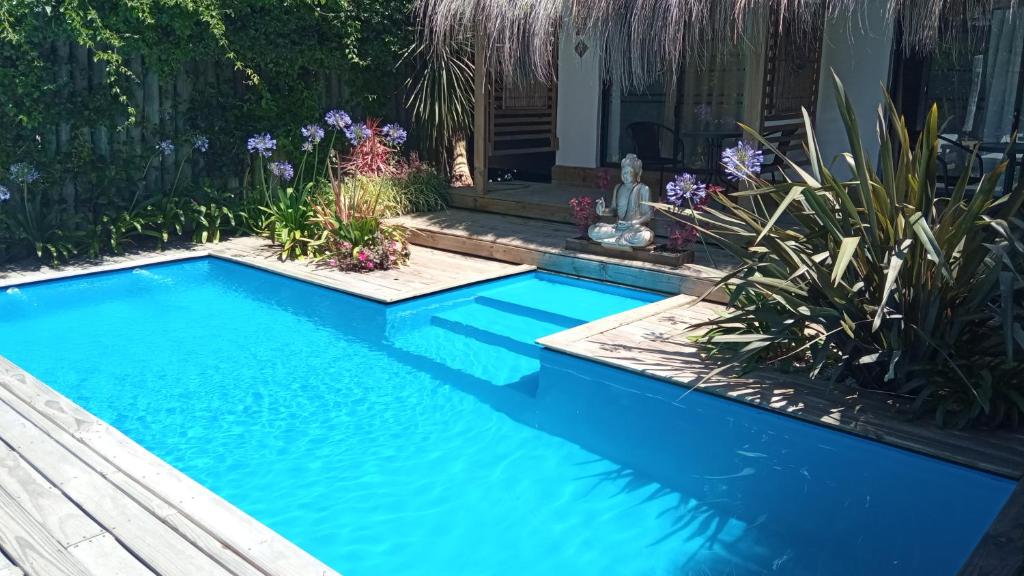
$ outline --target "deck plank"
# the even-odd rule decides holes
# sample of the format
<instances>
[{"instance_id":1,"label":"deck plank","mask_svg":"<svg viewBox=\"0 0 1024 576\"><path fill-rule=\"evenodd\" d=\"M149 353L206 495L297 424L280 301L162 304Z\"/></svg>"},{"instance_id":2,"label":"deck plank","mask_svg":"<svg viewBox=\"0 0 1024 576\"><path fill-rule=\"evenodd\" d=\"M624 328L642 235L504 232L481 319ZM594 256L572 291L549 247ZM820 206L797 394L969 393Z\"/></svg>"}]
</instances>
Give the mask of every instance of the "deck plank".
<instances>
[{"instance_id":1,"label":"deck plank","mask_svg":"<svg viewBox=\"0 0 1024 576\"><path fill-rule=\"evenodd\" d=\"M411 243L431 248L533 266L546 270L674 294L703 295L714 288L714 280L722 274L718 267L727 268L735 262L724 251L712 249L713 263L702 248L696 251L697 263L674 267L565 250L564 241L577 233L572 225L505 215L456 209L446 211L403 216L395 220L412 229L409 239ZM711 299L725 301L724 292L714 291Z\"/></svg>"},{"instance_id":2,"label":"deck plank","mask_svg":"<svg viewBox=\"0 0 1024 576\"><path fill-rule=\"evenodd\" d=\"M94 574L105 576L154 576L154 573L133 556L109 533L104 532L96 536L70 546L67 550Z\"/></svg>"},{"instance_id":3,"label":"deck plank","mask_svg":"<svg viewBox=\"0 0 1024 576\"><path fill-rule=\"evenodd\" d=\"M30 576L90 576L90 572L50 534L42 524L22 507L15 498L0 486L0 549L14 561L20 569Z\"/></svg>"},{"instance_id":4,"label":"deck plank","mask_svg":"<svg viewBox=\"0 0 1024 576\"><path fill-rule=\"evenodd\" d=\"M103 534L104 530L80 510L56 488L49 483L26 463L18 454L5 445L0 445L0 486L31 515L39 520L53 537L65 548Z\"/></svg>"}]
</instances>

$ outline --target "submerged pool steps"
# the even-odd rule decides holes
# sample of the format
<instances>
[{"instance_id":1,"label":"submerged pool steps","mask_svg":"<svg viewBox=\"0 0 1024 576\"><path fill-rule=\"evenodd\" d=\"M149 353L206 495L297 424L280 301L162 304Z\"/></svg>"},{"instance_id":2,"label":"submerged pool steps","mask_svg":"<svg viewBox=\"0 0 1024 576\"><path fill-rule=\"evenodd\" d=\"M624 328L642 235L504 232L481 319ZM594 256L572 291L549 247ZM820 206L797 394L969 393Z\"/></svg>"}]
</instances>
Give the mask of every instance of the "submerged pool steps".
<instances>
[{"instance_id":1,"label":"submerged pool steps","mask_svg":"<svg viewBox=\"0 0 1024 576\"><path fill-rule=\"evenodd\" d=\"M408 352L425 357L468 375L500 385L510 385L537 371L540 347L534 343L537 339L580 324L581 321L505 300L480 295L470 300L461 301L442 311L433 311L428 323L392 338L394 345Z\"/></svg>"}]
</instances>

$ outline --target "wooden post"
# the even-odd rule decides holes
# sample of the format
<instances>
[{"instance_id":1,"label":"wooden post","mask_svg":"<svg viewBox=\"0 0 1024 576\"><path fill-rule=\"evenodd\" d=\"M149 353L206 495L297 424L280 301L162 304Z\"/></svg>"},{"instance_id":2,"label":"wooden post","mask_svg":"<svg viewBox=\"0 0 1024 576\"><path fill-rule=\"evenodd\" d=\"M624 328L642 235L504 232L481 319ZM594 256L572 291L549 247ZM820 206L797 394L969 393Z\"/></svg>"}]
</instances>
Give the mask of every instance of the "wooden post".
<instances>
[{"instance_id":1,"label":"wooden post","mask_svg":"<svg viewBox=\"0 0 1024 576\"><path fill-rule=\"evenodd\" d=\"M474 133L473 176L476 189L480 195L486 195L488 186L488 149L487 118L490 104L487 91L486 48L483 34L478 31L475 38L474 55Z\"/></svg>"}]
</instances>

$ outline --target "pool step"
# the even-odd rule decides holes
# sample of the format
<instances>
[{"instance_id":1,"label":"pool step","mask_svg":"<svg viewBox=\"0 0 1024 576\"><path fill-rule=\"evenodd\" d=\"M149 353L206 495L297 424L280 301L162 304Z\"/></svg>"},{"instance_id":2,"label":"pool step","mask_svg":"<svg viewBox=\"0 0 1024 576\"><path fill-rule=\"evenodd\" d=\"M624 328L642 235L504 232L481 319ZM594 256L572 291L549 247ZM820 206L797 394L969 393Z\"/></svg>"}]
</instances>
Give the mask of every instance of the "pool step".
<instances>
[{"instance_id":1,"label":"pool step","mask_svg":"<svg viewBox=\"0 0 1024 576\"><path fill-rule=\"evenodd\" d=\"M539 361L534 357L521 354L502 346L470 336L449 326L431 324L394 336L391 340L392 345L406 352L425 358L472 377L498 385L505 385L517 382L539 370Z\"/></svg>"},{"instance_id":2,"label":"pool step","mask_svg":"<svg viewBox=\"0 0 1024 576\"><path fill-rule=\"evenodd\" d=\"M567 281L548 276L544 276L544 288L538 291L536 283L512 284L485 291L475 299L479 304L558 325L564 329L605 317L636 306L636 301L613 293L608 294L601 298L593 298L591 294ZM652 301L657 298L652 296Z\"/></svg>"},{"instance_id":3,"label":"pool step","mask_svg":"<svg viewBox=\"0 0 1024 576\"><path fill-rule=\"evenodd\" d=\"M575 326L580 323L568 318L549 314L544 311L523 307L513 303L501 302L482 296L477 298L475 303L467 304L435 314L433 318L434 323L442 322L448 325L457 325L473 329L475 334L486 333L508 340L533 346L537 339L562 331L569 327Z\"/></svg>"},{"instance_id":4,"label":"pool step","mask_svg":"<svg viewBox=\"0 0 1024 576\"><path fill-rule=\"evenodd\" d=\"M556 325L563 329L574 327L580 324L581 320L519 303L486 296L480 296L475 299L478 304L522 318L523 317L552 325Z\"/></svg>"}]
</instances>

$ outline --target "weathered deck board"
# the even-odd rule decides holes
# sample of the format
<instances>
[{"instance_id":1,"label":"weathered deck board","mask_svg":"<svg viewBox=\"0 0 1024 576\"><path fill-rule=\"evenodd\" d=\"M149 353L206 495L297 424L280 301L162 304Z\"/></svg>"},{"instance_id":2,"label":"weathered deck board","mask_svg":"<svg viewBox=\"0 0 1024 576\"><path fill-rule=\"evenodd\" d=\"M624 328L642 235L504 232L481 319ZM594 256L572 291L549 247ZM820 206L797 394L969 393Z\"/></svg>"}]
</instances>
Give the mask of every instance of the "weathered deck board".
<instances>
[{"instance_id":1,"label":"weathered deck board","mask_svg":"<svg viewBox=\"0 0 1024 576\"><path fill-rule=\"evenodd\" d=\"M411 247L412 255L408 264L391 270L368 273L344 272L303 261L280 261L274 248L264 238L238 237L216 244L179 248L157 253L146 252L78 262L56 269L28 264L0 269L0 289L28 283L73 277L78 275L125 269L206 256L212 256L244 264L383 303L393 303L449 289L529 271L533 266L511 264L493 259L485 259L418 246Z\"/></svg>"},{"instance_id":2,"label":"weathered deck board","mask_svg":"<svg viewBox=\"0 0 1024 576\"><path fill-rule=\"evenodd\" d=\"M714 279L734 262L725 252L710 247L706 252L702 246L695 250L696 263L683 265L678 268L572 251L564 248L565 239L576 234L575 227L568 224L490 213L454 209L446 211L403 216L396 221L413 229L408 241L422 246L534 266L542 269L674 294L702 295L714 287ZM725 295L717 292L711 299L723 301Z\"/></svg>"},{"instance_id":3,"label":"weathered deck board","mask_svg":"<svg viewBox=\"0 0 1024 576\"><path fill-rule=\"evenodd\" d=\"M0 546L19 566L29 573L50 576L90 576L89 571L49 533L39 520L31 515L4 489L0 486Z\"/></svg>"},{"instance_id":4,"label":"weathered deck board","mask_svg":"<svg viewBox=\"0 0 1024 576\"><path fill-rule=\"evenodd\" d=\"M39 473L34 470L14 451L4 445L0 447L0 486L32 516L40 519L50 534L65 548L101 534L105 531L80 510L57 489L45 480Z\"/></svg>"},{"instance_id":5,"label":"weathered deck board","mask_svg":"<svg viewBox=\"0 0 1024 576\"><path fill-rule=\"evenodd\" d=\"M264 240L256 238L238 238L210 250L212 255L293 277L326 287L384 303L392 303L448 289L528 271L531 267L484 259L417 246L411 248L412 254L408 265L389 270L370 273L343 272L303 262L278 260L275 251Z\"/></svg>"},{"instance_id":6,"label":"weathered deck board","mask_svg":"<svg viewBox=\"0 0 1024 576\"><path fill-rule=\"evenodd\" d=\"M474 188L453 188L449 195L451 208L459 208L570 224L574 222L569 202L572 198L584 196L595 200L602 197L611 202L611 191L593 187L562 183L544 183L520 181L492 182L486 195L481 195ZM670 220L666 215L656 213L652 225L653 230L660 236L667 236ZM658 180L648 182L654 192L658 191Z\"/></svg>"}]
</instances>

